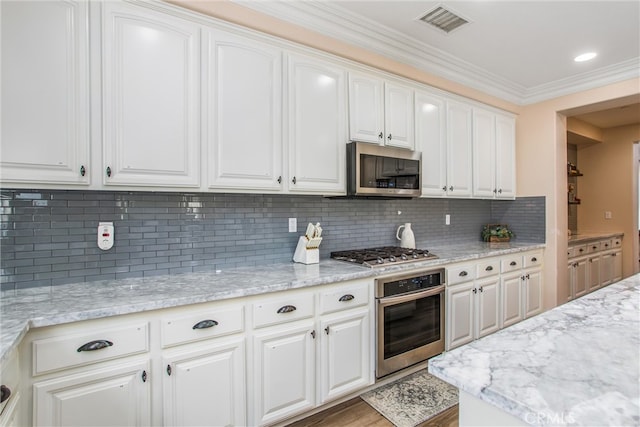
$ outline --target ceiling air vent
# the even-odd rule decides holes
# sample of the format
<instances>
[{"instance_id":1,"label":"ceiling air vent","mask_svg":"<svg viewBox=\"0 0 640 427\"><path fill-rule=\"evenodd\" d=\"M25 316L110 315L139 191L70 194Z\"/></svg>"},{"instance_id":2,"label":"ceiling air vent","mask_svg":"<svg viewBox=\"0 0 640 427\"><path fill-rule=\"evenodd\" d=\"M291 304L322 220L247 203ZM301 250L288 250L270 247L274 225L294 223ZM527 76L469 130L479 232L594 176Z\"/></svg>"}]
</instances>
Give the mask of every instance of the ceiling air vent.
<instances>
[{"instance_id":1,"label":"ceiling air vent","mask_svg":"<svg viewBox=\"0 0 640 427\"><path fill-rule=\"evenodd\" d=\"M419 20L431 25L448 34L449 33L465 24L469 23L469 21L452 12L441 6L439 6L423 15Z\"/></svg>"}]
</instances>

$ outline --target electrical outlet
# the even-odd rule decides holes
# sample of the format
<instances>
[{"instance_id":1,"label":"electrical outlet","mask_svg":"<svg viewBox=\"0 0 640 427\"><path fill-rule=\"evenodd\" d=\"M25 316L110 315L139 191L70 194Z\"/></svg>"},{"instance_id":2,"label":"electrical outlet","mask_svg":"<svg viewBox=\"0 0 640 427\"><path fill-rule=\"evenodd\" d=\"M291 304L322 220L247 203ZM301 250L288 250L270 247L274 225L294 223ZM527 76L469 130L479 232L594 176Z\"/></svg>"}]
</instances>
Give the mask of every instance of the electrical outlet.
<instances>
[{"instance_id":1,"label":"electrical outlet","mask_svg":"<svg viewBox=\"0 0 640 427\"><path fill-rule=\"evenodd\" d=\"M445 225L450 225L450 214L446 214L445 217Z\"/></svg>"},{"instance_id":2,"label":"electrical outlet","mask_svg":"<svg viewBox=\"0 0 640 427\"><path fill-rule=\"evenodd\" d=\"M297 218L289 218L288 221L288 231L291 232L297 232Z\"/></svg>"},{"instance_id":3,"label":"electrical outlet","mask_svg":"<svg viewBox=\"0 0 640 427\"><path fill-rule=\"evenodd\" d=\"M612 219L612 212L610 211L605 211L605 219Z\"/></svg>"}]
</instances>

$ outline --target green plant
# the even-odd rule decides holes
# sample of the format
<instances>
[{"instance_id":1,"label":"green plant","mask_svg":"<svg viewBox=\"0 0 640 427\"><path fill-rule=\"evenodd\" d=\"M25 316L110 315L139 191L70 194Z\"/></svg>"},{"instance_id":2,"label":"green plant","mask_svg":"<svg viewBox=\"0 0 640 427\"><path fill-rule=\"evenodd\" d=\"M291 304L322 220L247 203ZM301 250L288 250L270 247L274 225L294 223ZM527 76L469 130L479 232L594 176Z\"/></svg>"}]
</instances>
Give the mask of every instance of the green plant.
<instances>
[{"instance_id":1,"label":"green plant","mask_svg":"<svg viewBox=\"0 0 640 427\"><path fill-rule=\"evenodd\" d=\"M507 225L495 224L488 224L483 227L482 234L482 239L485 241L490 241L492 237L500 239L509 239L516 236L514 232L509 230Z\"/></svg>"}]
</instances>

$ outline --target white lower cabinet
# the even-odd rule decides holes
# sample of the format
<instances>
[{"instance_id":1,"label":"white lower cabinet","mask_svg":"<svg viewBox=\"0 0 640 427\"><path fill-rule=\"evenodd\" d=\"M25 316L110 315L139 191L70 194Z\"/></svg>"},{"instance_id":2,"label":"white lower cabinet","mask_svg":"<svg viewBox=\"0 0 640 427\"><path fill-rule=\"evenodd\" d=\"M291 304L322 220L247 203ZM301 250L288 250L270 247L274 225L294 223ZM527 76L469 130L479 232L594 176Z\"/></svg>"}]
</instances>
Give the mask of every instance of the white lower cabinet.
<instances>
[{"instance_id":1,"label":"white lower cabinet","mask_svg":"<svg viewBox=\"0 0 640 427\"><path fill-rule=\"evenodd\" d=\"M581 296L622 279L622 236L611 238L606 238L583 243L578 242L568 247L567 253L568 261L567 265L568 269L567 275L569 284L566 301L581 297Z\"/></svg>"},{"instance_id":2,"label":"white lower cabinet","mask_svg":"<svg viewBox=\"0 0 640 427\"><path fill-rule=\"evenodd\" d=\"M246 425L245 409L245 351L244 336L212 340L187 348L167 352L163 360L164 375L163 380L163 405L165 426L201 426L206 425L237 426Z\"/></svg>"},{"instance_id":3,"label":"white lower cabinet","mask_svg":"<svg viewBox=\"0 0 640 427\"><path fill-rule=\"evenodd\" d=\"M362 280L329 287L319 291L317 296L310 292L289 291L272 298L265 298L255 302L252 309L254 328L252 340L249 395L249 425L261 425L274 423L368 386L373 382L371 336L371 317L372 303L370 291L373 285L370 280Z\"/></svg>"},{"instance_id":4,"label":"white lower cabinet","mask_svg":"<svg viewBox=\"0 0 640 427\"><path fill-rule=\"evenodd\" d=\"M445 349L449 350L495 332L504 327L512 325L543 311L542 296L543 285L542 276L542 251L534 251L502 257L489 257L474 264L456 265L447 268L446 311L446 332Z\"/></svg>"},{"instance_id":5,"label":"white lower cabinet","mask_svg":"<svg viewBox=\"0 0 640 427\"><path fill-rule=\"evenodd\" d=\"M250 420L249 425L260 425L269 423L306 410L312 409L315 405L315 348L314 335L316 334L312 320L308 320L289 325L270 328L254 335L253 342L253 354L254 380L251 388L253 397L253 416Z\"/></svg>"},{"instance_id":6,"label":"white lower cabinet","mask_svg":"<svg viewBox=\"0 0 640 427\"><path fill-rule=\"evenodd\" d=\"M324 317L320 323L320 398L318 403L322 404L360 388L364 388L371 383L371 366L369 350L372 332L369 326L370 316L368 307L357 309Z\"/></svg>"},{"instance_id":7,"label":"white lower cabinet","mask_svg":"<svg viewBox=\"0 0 640 427\"><path fill-rule=\"evenodd\" d=\"M499 330L500 301L499 265L497 261L489 262L485 261L476 265L468 265L461 268L453 268L448 272L458 279L448 279L454 283L446 289L447 313L445 348L449 350ZM470 281L455 283L465 277L470 277Z\"/></svg>"},{"instance_id":8,"label":"white lower cabinet","mask_svg":"<svg viewBox=\"0 0 640 427\"><path fill-rule=\"evenodd\" d=\"M502 327L507 327L519 322L524 319L523 307L522 306L522 277L520 273L518 273L502 276L500 285L501 289L501 300L502 304L501 319L501 323Z\"/></svg>"},{"instance_id":9,"label":"white lower cabinet","mask_svg":"<svg viewBox=\"0 0 640 427\"><path fill-rule=\"evenodd\" d=\"M151 407L150 402L149 358L134 360L99 368L92 367L72 374L64 373L54 378L36 382L33 386L34 418L33 426L145 426L150 424Z\"/></svg>"}]
</instances>

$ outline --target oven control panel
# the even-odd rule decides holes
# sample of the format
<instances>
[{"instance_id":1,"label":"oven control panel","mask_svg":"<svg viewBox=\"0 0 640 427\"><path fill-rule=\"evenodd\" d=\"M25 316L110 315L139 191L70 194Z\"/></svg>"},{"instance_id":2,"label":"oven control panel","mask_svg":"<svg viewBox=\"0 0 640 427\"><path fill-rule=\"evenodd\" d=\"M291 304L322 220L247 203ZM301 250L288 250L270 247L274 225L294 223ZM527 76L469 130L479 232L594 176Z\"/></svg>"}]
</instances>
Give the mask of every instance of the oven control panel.
<instances>
[{"instance_id":1,"label":"oven control panel","mask_svg":"<svg viewBox=\"0 0 640 427\"><path fill-rule=\"evenodd\" d=\"M408 277L397 278L379 279L376 281L378 282L376 296L378 298L404 294L418 291L442 285L444 281L444 269Z\"/></svg>"}]
</instances>

